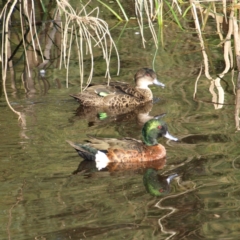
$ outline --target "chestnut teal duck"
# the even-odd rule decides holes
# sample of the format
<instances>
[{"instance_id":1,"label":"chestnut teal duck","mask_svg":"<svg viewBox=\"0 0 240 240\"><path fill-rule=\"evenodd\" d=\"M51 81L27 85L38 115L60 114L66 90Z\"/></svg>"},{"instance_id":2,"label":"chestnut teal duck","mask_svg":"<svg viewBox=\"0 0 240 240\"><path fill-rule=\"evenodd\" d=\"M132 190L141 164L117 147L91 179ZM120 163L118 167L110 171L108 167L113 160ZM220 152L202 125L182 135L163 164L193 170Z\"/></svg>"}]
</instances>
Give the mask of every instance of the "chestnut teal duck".
<instances>
[{"instance_id":1,"label":"chestnut teal duck","mask_svg":"<svg viewBox=\"0 0 240 240\"><path fill-rule=\"evenodd\" d=\"M178 141L178 139L169 134L166 123L158 116L150 120L145 123L142 129L142 135L143 141L137 140L133 138L125 138L121 139L109 138L101 138L89 137L88 143L84 144L77 144L70 141L66 141L78 152L79 156L86 160L91 161L95 161L97 169L100 170L104 168L107 168L109 164L114 163L132 163L152 161L158 161L162 159L165 161L166 153L165 147L157 142L157 138L163 136L169 139L174 141Z\"/></svg>"},{"instance_id":2,"label":"chestnut teal duck","mask_svg":"<svg viewBox=\"0 0 240 240\"><path fill-rule=\"evenodd\" d=\"M108 85L92 85L87 88L84 92L77 94L73 94L69 96L74 97L82 106L101 107L106 106L114 108L126 108L131 106L135 106L143 104L153 100L153 96L152 92L149 87L149 85L155 85L159 86L164 87L165 85L157 80L156 73L151 69L147 68L143 68L138 70L134 77L135 81L135 87L130 86L128 83L120 82L112 82Z\"/></svg>"}]
</instances>

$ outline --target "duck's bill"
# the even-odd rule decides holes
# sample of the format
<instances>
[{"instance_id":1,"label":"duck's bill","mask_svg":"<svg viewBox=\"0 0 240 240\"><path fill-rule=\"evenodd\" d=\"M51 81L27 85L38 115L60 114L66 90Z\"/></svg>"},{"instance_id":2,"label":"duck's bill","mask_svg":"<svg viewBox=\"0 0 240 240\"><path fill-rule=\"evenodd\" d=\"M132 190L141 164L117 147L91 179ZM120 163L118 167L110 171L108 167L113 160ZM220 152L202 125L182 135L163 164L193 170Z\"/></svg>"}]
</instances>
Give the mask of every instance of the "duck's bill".
<instances>
[{"instance_id":1,"label":"duck's bill","mask_svg":"<svg viewBox=\"0 0 240 240\"><path fill-rule=\"evenodd\" d=\"M172 179L176 178L178 175L179 174L175 174L168 176L167 181L169 183L170 183Z\"/></svg>"},{"instance_id":2,"label":"duck's bill","mask_svg":"<svg viewBox=\"0 0 240 240\"><path fill-rule=\"evenodd\" d=\"M162 114L154 116L154 119L159 119L165 116L167 114L165 113Z\"/></svg>"},{"instance_id":3,"label":"duck's bill","mask_svg":"<svg viewBox=\"0 0 240 240\"><path fill-rule=\"evenodd\" d=\"M160 86L164 88L165 86L166 85L162 83L156 79L154 79L153 84Z\"/></svg>"},{"instance_id":4,"label":"duck's bill","mask_svg":"<svg viewBox=\"0 0 240 240\"><path fill-rule=\"evenodd\" d=\"M169 134L169 132L166 132L165 136L164 134L163 136L169 139L174 141L178 141L178 138L176 138Z\"/></svg>"}]
</instances>

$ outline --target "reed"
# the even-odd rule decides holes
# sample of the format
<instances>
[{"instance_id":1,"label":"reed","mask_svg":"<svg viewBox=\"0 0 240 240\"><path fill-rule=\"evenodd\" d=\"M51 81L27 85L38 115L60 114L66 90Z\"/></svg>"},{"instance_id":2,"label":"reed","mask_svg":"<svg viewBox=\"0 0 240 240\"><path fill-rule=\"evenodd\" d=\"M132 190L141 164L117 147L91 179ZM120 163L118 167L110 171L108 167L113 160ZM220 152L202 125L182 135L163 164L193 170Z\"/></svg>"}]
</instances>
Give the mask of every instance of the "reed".
<instances>
[{"instance_id":1,"label":"reed","mask_svg":"<svg viewBox=\"0 0 240 240\"><path fill-rule=\"evenodd\" d=\"M192 15L194 20L197 33L202 52L205 76L210 82L210 86L209 90L212 95L212 102L215 109L223 108L225 101L224 91L222 86L221 81L228 72L231 72L233 90L235 94L235 112L234 114L236 130L240 130L240 91L240 45L239 30L240 24L239 19L240 15L239 11L240 7L240 1L231 0L233 1L219 0L220 1L212 0L206 1L202 1L190 0ZM214 19L216 24L217 34L219 38L219 44L217 47L223 48L223 56L225 64L225 67L222 72L216 73L214 75L210 73L211 67L209 57L209 53L206 51L207 45L203 36L203 32L208 23L210 17ZM237 66L237 80L235 85L234 76L234 67ZM197 77L194 94L194 99L198 101L196 94L197 93L196 88L199 77ZM223 32L223 23L225 27Z\"/></svg>"},{"instance_id":2,"label":"reed","mask_svg":"<svg viewBox=\"0 0 240 240\"><path fill-rule=\"evenodd\" d=\"M57 0L57 6L58 10L64 15L64 20L61 27L63 29L62 34L62 45L61 49L62 53L62 62L66 69L69 69L69 65L71 54L71 49L74 40L76 42L78 51L77 52L78 57L79 61L79 67L80 81L81 89L84 90L83 84L84 82L84 71L83 60L84 52L90 56L91 60L91 67L88 79L85 83L86 88L90 83L92 78L94 67L94 57L93 48L97 47L101 49L103 57L106 63L106 71L105 75L110 81L110 71L109 73L111 55L113 48L115 51L117 56L118 62L118 68L117 75L119 71L120 65L119 55L115 44L112 38L108 28L108 24L103 20L99 18L99 9L97 8L93 9L89 14L86 10L86 5L81 7L81 9L78 13L66 0ZM68 87L68 81L66 81L66 87ZM67 80L68 78L68 71L67 73Z\"/></svg>"},{"instance_id":3,"label":"reed","mask_svg":"<svg viewBox=\"0 0 240 240\"><path fill-rule=\"evenodd\" d=\"M112 13L113 13L113 14L118 20L123 21L123 20L119 14L117 14L117 12L113 10L113 8L108 4L107 4L100 0L96 0L100 3L105 7ZM119 7L122 12L122 13L124 16L126 21L128 21L129 20L125 11L119 0L116 0L117 3Z\"/></svg>"},{"instance_id":4,"label":"reed","mask_svg":"<svg viewBox=\"0 0 240 240\"><path fill-rule=\"evenodd\" d=\"M7 103L10 109L15 113L23 120L22 114L14 109L9 102L6 87L7 71L12 62L13 57L17 50L12 50L11 41L11 30L9 27L11 24L11 17L17 8L21 26L21 33L22 39L17 49L23 47L25 58L25 67L23 75L27 76L24 80L32 78L32 72L34 68L41 70L46 68L50 64L51 56L51 51L53 51L53 47L59 47L60 56L59 68L66 67L66 87L68 87L69 65L72 54L77 52L81 91L90 83L93 75L94 65L94 57L93 48L101 49L102 55L106 63L106 71L105 75L110 82L110 63L112 51L116 51L117 61L117 75L120 68L119 55L115 44L112 38L106 22L99 18L99 9L95 8L87 13L87 5L81 5L81 10L74 9L67 0L56 0L56 6L54 12L53 17L45 31L44 44L39 37L42 33L37 29L35 9L40 6L45 13L46 7L42 1L26 0L19 1L17 0L8 0L0 13L0 17L3 26L2 31L2 41L0 58L2 65L2 73L3 89ZM87 80L84 79L85 73L83 61L86 55L90 56L91 66ZM56 39L57 33L61 40ZM72 49L75 42L76 49ZM54 43L59 42L59 46Z\"/></svg>"},{"instance_id":5,"label":"reed","mask_svg":"<svg viewBox=\"0 0 240 240\"><path fill-rule=\"evenodd\" d=\"M101 54L106 64L106 70L105 75L110 82L110 63L112 52L115 51L117 58L117 75L120 68L120 63L118 51L110 32L107 22L99 17L99 8L90 8L91 0L85 4L79 3L79 10L72 7L68 0L55 0L54 8L51 12L52 19L46 24L46 28L43 37L43 32L37 26L35 9L41 8L39 12L47 13L48 7L40 0L7 0L0 14L0 19L2 23L2 35L0 59L2 66L2 73L3 91L10 109L17 114L21 119L21 114L13 109L8 100L6 88L7 71L10 67L11 71L14 71L12 59L21 46L24 52L25 62L24 74L31 78L33 68L40 70L45 68L52 63L51 58L53 48L57 49L58 67L66 69L66 87L68 87L69 68L71 57L76 54L78 61L79 80L81 91L91 83L94 69L94 54L96 49L101 51ZM144 48L146 43L145 34L146 27L150 30L157 54L157 50L160 44L164 46L164 33L163 29L164 23L170 21L175 23L181 31L187 30L182 24L184 20L190 21L193 19L202 53L205 77L211 82L210 90L217 104L213 106L217 109L222 107L224 102L224 94L221 85L221 80L227 72L232 71L237 64L240 58L239 21L240 0L191 0L187 1L179 0L135 0L134 3L137 20L142 38L142 43ZM215 47L223 46L223 56L225 63L225 67L223 71L212 76L212 67L209 58L209 53L206 51L207 47L205 40L207 36L204 31L209 23L210 18L215 20L217 35L219 38L219 45ZM107 1L103 0L96 0L101 4L116 17L116 21L130 21L127 12L124 8L126 2L117 0L113 9ZM20 21L21 38L17 48L11 43L11 17L17 14ZM90 61L90 68L89 72L85 73L84 61L87 56ZM228 27L227 32L223 33L223 22ZM237 89L240 89L240 80L237 81ZM115 8L119 8L119 15L115 9Z\"/></svg>"}]
</instances>

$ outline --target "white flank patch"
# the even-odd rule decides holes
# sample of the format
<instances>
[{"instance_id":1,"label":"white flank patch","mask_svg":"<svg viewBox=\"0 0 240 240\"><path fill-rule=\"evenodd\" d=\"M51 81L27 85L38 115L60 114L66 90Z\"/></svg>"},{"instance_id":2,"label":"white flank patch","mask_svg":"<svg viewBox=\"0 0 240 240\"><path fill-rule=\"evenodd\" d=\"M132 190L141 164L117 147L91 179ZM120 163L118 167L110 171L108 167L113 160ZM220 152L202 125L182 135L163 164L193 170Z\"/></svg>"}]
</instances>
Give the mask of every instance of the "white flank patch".
<instances>
[{"instance_id":1,"label":"white flank patch","mask_svg":"<svg viewBox=\"0 0 240 240\"><path fill-rule=\"evenodd\" d=\"M97 166L98 170L100 170L106 167L107 167L107 166L110 161L105 153L104 153L100 151L99 150L95 156L96 168Z\"/></svg>"}]
</instances>

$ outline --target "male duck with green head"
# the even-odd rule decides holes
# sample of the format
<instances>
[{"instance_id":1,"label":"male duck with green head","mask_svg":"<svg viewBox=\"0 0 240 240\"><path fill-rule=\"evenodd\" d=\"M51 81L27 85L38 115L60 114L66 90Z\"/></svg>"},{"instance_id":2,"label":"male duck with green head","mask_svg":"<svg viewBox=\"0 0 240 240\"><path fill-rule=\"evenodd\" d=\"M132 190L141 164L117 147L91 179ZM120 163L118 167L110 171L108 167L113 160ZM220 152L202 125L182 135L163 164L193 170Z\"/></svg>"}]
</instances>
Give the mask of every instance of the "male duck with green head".
<instances>
[{"instance_id":1,"label":"male duck with green head","mask_svg":"<svg viewBox=\"0 0 240 240\"><path fill-rule=\"evenodd\" d=\"M173 141L177 141L178 139L170 135L168 132L166 123L159 117L154 117L156 118L150 120L145 123L142 129L142 135L143 141L138 140L131 138L116 139L114 138L95 138L91 137L88 144L76 144L70 141L68 141L70 145L74 147L80 156L85 160L96 161L96 167L100 170L107 167L111 163L136 163L146 161L154 161L166 158L166 151L165 147L157 142L157 138L163 136Z\"/></svg>"}]
</instances>

